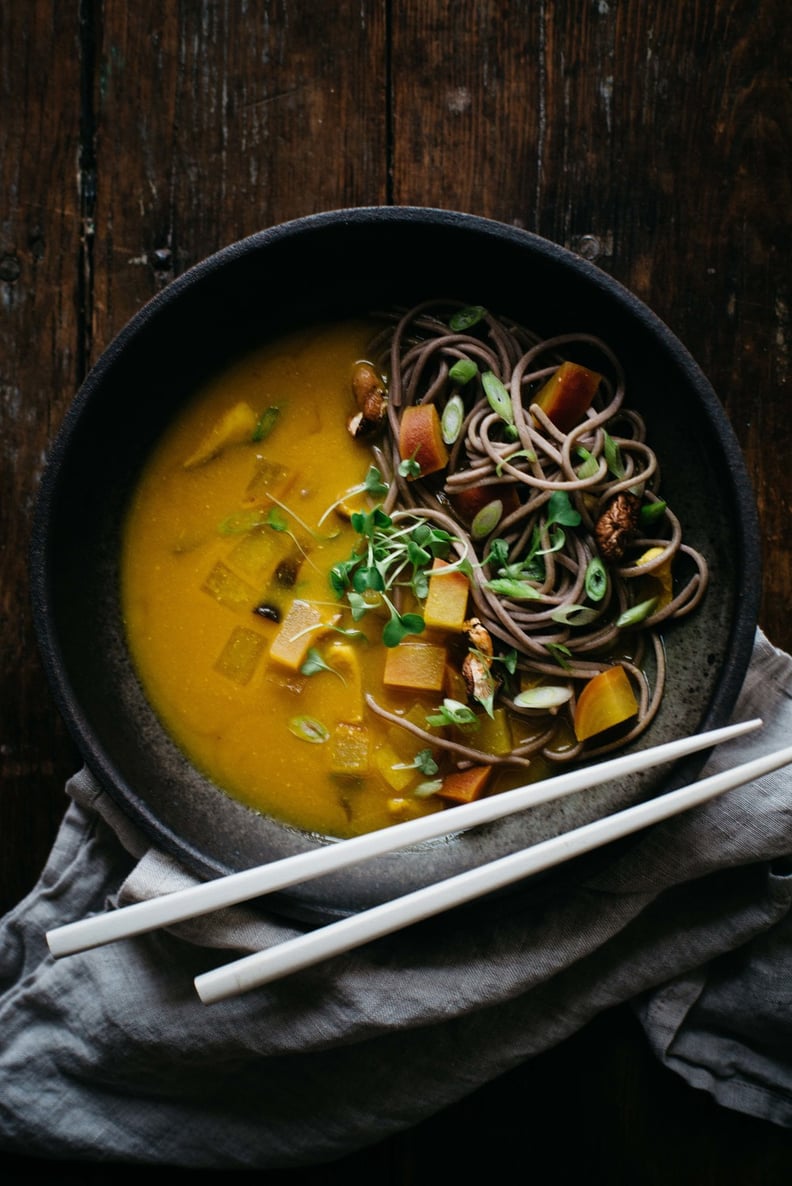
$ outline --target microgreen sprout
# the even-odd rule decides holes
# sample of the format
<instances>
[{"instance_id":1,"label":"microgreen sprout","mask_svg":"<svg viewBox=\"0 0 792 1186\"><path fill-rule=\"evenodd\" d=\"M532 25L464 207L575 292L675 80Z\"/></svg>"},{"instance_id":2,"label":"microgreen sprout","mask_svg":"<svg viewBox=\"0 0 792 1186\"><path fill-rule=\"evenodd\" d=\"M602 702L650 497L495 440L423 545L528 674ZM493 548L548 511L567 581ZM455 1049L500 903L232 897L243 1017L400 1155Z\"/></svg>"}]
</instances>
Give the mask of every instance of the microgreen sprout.
<instances>
[{"instance_id":1,"label":"microgreen sprout","mask_svg":"<svg viewBox=\"0 0 792 1186\"><path fill-rule=\"evenodd\" d=\"M508 649L505 653L492 655L492 662L500 662L506 669L510 675L514 675L517 669L519 658L518 652L513 648Z\"/></svg>"},{"instance_id":2,"label":"microgreen sprout","mask_svg":"<svg viewBox=\"0 0 792 1186\"><path fill-rule=\"evenodd\" d=\"M421 615L413 613L400 613L387 596L383 595L383 600L389 611L390 617L383 630L382 639L385 646L390 647L397 646L406 636L420 634L425 630L425 622Z\"/></svg>"},{"instance_id":3,"label":"microgreen sprout","mask_svg":"<svg viewBox=\"0 0 792 1186\"><path fill-rule=\"evenodd\" d=\"M308 649L305 660L299 669L303 675L310 676L322 671L326 671L336 675L345 685L346 681L341 673L326 662L317 648L313 647Z\"/></svg>"},{"instance_id":4,"label":"microgreen sprout","mask_svg":"<svg viewBox=\"0 0 792 1186\"><path fill-rule=\"evenodd\" d=\"M434 759L431 748L427 747L418 752L410 763L398 763L391 767L395 770L405 770L416 769L428 777L435 775L439 768L437 763Z\"/></svg>"},{"instance_id":5,"label":"microgreen sprout","mask_svg":"<svg viewBox=\"0 0 792 1186\"><path fill-rule=\"evenodd\" d=\"M530 449L520 449L502 457L496 465L496 472L498 476L502 475L503 469L506 464L512 465L517 459L524 458L532 463L537 461L537 455L535 451Z\"/></svg>"},{"instance_id":6,"label":"microgreen sprout","mask_svg":"<svg viewBox=\"0 0 792 1186\"><path fill-rule=\"evenodd\" d=\"M337 537L338 531L330 536L323 536L319 534L300 518L292 508L282 502L269 492L265 495L275 506L271 510L266 524L276 530L285 531L289 534L288 527L288 519L283 516L288 516L301 526L306 533L319 542L324 542ZM276 507L282 512L279 516Z\"/></svg>"},{"instance_id":7,"label":"microgreen sprout","mask_svg":"<svg viewBox=\"0 0 792 1186\"><path fill-rule=\"evenodd\" d=\"M389 490L388 484L384 481L379 469L373 465L369 468L363 481L348 489L333 503L324 511L317 524L320 528L326 519L336 508L355 495L365 493L374 499L383 497Z\"/></svg>"},{"instance_id":8,"label":"microgreen sprout","mask_svg":"<svg viewBox=\"0 0 792 1186\"><path fill-rule=\"evenodd\" d=\"M401 477L412 479L420 477L421 473L421 467L415 456L401 460L398 466L398 472Z\"/></svg>"}]
</instances>

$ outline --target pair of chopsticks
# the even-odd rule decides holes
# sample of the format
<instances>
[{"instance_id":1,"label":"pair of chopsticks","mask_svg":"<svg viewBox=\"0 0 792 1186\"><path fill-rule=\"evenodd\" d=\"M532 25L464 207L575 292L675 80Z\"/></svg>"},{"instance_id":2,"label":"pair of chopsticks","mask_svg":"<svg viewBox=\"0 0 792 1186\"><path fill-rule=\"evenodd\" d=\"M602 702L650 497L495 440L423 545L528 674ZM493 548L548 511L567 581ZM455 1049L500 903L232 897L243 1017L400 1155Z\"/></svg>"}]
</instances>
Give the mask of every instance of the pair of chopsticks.
<instances>
[{"instance_id":1,"label":"pair of chopsticks","mask_svg":"<svg viewBox=\"0 0 792 1186\"><path fill-rule=\"evenodd\" d=\"M361 863L372 858L445 835L454 834L528 808L710 748L761 727L762 720L754 719L659 745L636 754L617 756L592 768L575 770L482 800L303 853L56 928L45 935L53 957L61 957L190 919ZM791 763L792 745L593 822L243 958L194 978L198 997L205 1005L235 996L494 891L654 824Z\"/></svg>"}]
</instances>

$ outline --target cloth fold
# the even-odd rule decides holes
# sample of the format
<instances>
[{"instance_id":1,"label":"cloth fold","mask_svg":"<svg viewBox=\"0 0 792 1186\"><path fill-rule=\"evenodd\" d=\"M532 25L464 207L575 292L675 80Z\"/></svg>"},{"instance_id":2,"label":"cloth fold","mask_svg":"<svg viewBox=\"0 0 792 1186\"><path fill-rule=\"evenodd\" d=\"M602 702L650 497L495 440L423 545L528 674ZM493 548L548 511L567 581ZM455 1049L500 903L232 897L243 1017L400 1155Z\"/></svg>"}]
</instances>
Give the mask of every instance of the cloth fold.
<instances>
[{"instance_id":1,"label":"cloth fold","mask_svg":"<svg viewBox=\"0 0 792 1186\"><path fill-rule=\"evenodd\" d=\"M792 771L786 768L646 832L559 892L537 895L530 886L440 916L256 991L209 1007L200 1004L191 982L198 973L301 932L301 926L244 904L158 932L54 961L46 948L45 931L80 917L190 885L195 879L172 858L155 850L84 770L66 785L70 802L46 867L33 891L0 922L0 1148L48 1156L200 1167L286 1168L334 1159L409 1127L575 1032L605 1008L631 1002L659 1059L728 1107L792 1127ZM792 659L757 632L753 659L733 718L763 717L763 730L715 750L704 775L788 744L792 731Z\"/></svg>"}]
</instances>

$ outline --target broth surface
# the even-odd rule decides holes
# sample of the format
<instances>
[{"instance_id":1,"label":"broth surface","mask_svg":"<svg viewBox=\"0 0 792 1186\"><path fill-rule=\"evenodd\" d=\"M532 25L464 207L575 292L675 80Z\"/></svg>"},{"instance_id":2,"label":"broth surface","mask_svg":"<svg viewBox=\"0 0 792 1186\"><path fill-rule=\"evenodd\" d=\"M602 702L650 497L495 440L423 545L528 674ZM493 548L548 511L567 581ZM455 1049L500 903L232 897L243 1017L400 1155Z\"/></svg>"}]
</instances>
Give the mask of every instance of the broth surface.
<instances>
[{"instance_id":1,"label":"broth surface","mask_svg":"<svg viewBox=\"0 0 792 1186\"><path fill-rule=\"evenodd\" d=\"M194 763L223 790L261 812L309 830L339 837L366 831L441 807L437 799L412 797L409 792L425 777L418 769L392 770L413 761L422 744L409 734L364 712L362 687L381 688L385 649L377 643L383 620L345 621L372 641L316 630L315 640L335 672L321 670L309 677L270 661L268 653L280 624L255 612L273 586L284 605L291 595L317 605L329 624L341 609L328 583L329 567L349 554L358 538L346 519L333 511L319 529L315 525L344 492L361 483L373 461L370 447L351 437L346 425L351 412L350 374L355 361L364 357L373 326L361 322L298 333L256 351L207 384L175 422L148 463L128 514L122 554L122 603L130 649L147 696L169 733ZM274 426L263 441L231 444L201 464L184 466L206 436L239 403L247 403L258 414L277 407ZM422 704L424 715L443 698L393 692L381 699L398 713ZM345 727L353 742L365 739L364 769L348 773L343 752ZM315 743L293 732L301 717L320 724L331 737ZM277 588L277 571L297 561L299 569L293 588ZM255 479L270 466L283 467L287 475L269 487ZM349 500L351 506L367 509L374 504L360 493ZM256 509L271 521L254 528Z\"/></svg>"}]
</instances>

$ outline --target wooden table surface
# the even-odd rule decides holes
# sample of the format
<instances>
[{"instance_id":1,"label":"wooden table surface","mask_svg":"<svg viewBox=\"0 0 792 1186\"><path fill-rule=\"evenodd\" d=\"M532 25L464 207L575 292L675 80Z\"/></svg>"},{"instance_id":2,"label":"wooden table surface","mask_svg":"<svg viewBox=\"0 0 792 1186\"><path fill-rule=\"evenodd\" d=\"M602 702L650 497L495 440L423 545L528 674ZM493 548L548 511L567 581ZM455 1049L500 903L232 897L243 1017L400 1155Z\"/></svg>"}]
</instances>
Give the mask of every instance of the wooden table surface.
<instances>
[{"instance_id":1,"label":"wooden table surface","mask_svg":"<svg viewBox=\"0 0 792 1186\"><path fill-rule=\"evenodd\" d=\"M26 550L36 489L54 434L87 369L141 304L190 265L233 240L297 215L350 205L428 205L473 212L527 228L579 252L629 287L672 327L713 382L740 441L758 502L765 556L760 623L776 645L792 650L789 425L792 102L789 71L792 25L788 0L488 0L465 5L444 0L181 0L180 4L147 0L0 0L0 299L0 912L17 902L34 884L65 808L64 782L79 762L53 707L37 654L27 599ZM570 1040L413 1131L330 1167L260 1175L266 1182L422 1182L506 1167L513 1155L525 1176L549 1157L544 1180L625 1183L768 1184L792 1179L792 1132L722 1109L656 1064L627 1008L609 1011ZM0 1162L20 1179L98 1183L106 1169L48 1166L31 1151Z\"/></svg>"}]
</instances>

